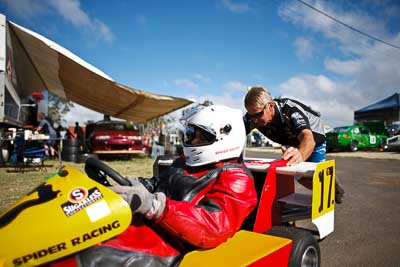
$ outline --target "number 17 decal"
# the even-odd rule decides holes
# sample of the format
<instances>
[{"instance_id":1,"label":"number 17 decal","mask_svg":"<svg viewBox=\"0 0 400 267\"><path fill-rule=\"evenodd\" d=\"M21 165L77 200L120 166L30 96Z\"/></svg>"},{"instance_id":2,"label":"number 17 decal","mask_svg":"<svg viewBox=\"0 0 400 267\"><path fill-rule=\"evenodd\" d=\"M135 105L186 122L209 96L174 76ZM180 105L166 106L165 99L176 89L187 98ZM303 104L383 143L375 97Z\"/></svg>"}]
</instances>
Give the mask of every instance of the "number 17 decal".
<instances>
[{"instance_id":1,"label":"number 17 decal","mask_svg":"<svg viewBox=\"0 0 400 267\"><path fill-rule=\"evenodd\" d=\"M313 179L312 200L312 219L316 218L334 209L334 205L335 201L334 199L335 187L335 164L333 160L318 164L314 173Z\"/></svg>"},{"instance_id":2,"label":"number 17 decal","mask_svg":"<svg viewBox=\"0 0 400 267\"><path fill-rule=\"evenodd\" d=\"M320 201L320 205L318 209L319 212L322 212L324 208L324 190L325 176L331 177L329 179L329 187L328 195L327 208L329 209L331 205L332 188L333 174L333 166L329 166L324 170L322 170L318 173L319 181L321 185L321 191L320 189L321 194ZM332 204L334 204L334 202L332 199Z\"/></svg>"}]
</instances>

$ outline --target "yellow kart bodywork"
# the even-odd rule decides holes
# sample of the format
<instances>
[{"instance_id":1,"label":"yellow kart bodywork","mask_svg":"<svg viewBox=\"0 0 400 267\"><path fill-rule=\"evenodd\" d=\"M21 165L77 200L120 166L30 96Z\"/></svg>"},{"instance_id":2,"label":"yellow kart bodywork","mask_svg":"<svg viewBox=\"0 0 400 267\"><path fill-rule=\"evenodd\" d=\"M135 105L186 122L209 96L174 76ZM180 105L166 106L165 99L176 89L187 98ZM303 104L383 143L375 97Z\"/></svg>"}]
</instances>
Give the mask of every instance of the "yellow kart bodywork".
<instances>
[{"instance_id":1,"label":"yellow kart bodywork","mask_svg":"<svg viewBox=\"0 0 400 267\"><path fill-rule=\"evenodd\" d=\"M14 205L0 215L0 266L36 266L74 253L108 239L124 231L131 224L132 214L129 206L120 196L104 186L94 181L77 170L67 167L60 170L36 189L21 199Z\"/></svg>"},{"instance_id":2,"label":"yellow kart bodywork","mask_svg":"<svg viewBox=\"0 0 400 267\"><path fill-rule=\"evenodd\" d=\"M287 266L291 247L292 241L288 239L274 236L241 230L226 242L215 248L206 250L198 250L187 253L179 266L184 267L204 266L211 267L220 267L224 266L228 267L235 266L272 266L276 267L283 266Z\"/></svg>"}]
</instances>

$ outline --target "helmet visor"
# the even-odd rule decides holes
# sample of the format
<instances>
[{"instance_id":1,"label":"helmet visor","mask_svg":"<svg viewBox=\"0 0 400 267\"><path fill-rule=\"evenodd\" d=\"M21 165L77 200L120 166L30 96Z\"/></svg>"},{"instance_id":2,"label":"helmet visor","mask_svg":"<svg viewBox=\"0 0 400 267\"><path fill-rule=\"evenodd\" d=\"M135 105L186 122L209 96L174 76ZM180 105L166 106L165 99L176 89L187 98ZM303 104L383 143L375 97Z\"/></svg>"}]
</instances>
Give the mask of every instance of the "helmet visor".
<instances>
[{"instance_id":1,"label":"helmet visor","mask_svg":"<svg viewBox=\"0 0 400 267\"><path fill-rule=\"evenodd\" d=\"M201 126L193 125L188 125L185 129L184 138L183 142L185 146L202 146L212 144L216 139L216 134L214 130L212 129Z\"/></svg>"}]
</instances>

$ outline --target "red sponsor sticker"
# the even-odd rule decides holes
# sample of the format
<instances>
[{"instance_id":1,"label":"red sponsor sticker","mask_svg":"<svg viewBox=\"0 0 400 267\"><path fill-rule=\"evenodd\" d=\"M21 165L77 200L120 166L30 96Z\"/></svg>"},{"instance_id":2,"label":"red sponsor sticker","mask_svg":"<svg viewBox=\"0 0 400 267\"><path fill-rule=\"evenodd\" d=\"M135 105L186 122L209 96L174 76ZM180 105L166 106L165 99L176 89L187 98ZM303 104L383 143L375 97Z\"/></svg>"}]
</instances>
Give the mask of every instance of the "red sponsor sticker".
<instances>
[{"instance_id":1,"label":"red sponsor sticker","mask_svg":"<svg viewBox=\"0 0 400 267\"><path fill-rule=\"evenodd\" d=\"M216 155L230 152L241 148L239 147L233 147L235 148L224 149L226 150L216 151L215 153Z\"/></svg>"},{"instance_id":2,"label":"red sponsor sticker","mask_svg":"<svg viewBox=\"0 0 400 267\"><path fill-rule=\"evenodd\" d=\"M87 198L88 194L88 190L84 187L78 187L71 190L68 195L68 200L73 203L77 203Z\"/></svg>"}]
</instances>

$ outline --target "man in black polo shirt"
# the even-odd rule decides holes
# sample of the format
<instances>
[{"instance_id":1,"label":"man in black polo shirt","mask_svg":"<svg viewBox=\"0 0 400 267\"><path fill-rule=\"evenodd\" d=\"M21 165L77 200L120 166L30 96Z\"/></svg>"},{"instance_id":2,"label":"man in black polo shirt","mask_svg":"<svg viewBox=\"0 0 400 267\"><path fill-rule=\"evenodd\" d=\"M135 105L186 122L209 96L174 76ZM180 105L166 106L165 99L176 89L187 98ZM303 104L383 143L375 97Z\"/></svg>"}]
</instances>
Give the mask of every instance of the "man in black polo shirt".
<instances>
[{"instance_id":1,"label":"man in black polo shirt","mask_svg":"<svg viewBox=\"0 0 400 267\"><path fill-rule=\"evenodd\" d=\"M320 162L326 160L326 143L325 136L320 117L320 113L313 110L309 107L298 101L287 98L277 99L273 100L271 95L264 87L256 86L250 89L245 98L245 107L247 111L244 120L247 135L252 129L256 128L267 137L273 141L282 144L282 158L289 161L287 163L288 166L306 161L311 162ZM336 186L336 202L341 203L344 195L344 191L337 179Z\"/></svg>"}]
</instances>

